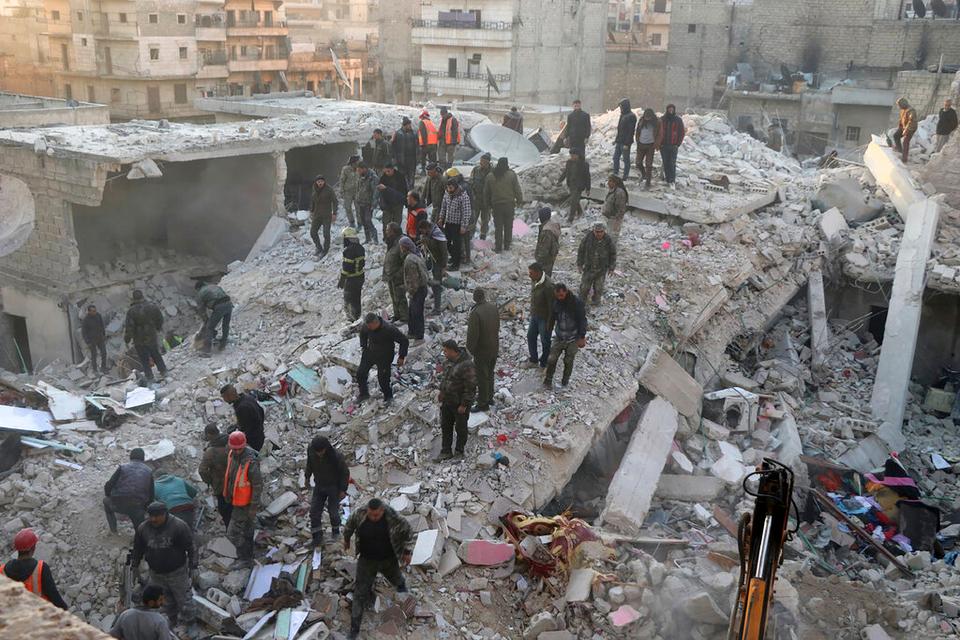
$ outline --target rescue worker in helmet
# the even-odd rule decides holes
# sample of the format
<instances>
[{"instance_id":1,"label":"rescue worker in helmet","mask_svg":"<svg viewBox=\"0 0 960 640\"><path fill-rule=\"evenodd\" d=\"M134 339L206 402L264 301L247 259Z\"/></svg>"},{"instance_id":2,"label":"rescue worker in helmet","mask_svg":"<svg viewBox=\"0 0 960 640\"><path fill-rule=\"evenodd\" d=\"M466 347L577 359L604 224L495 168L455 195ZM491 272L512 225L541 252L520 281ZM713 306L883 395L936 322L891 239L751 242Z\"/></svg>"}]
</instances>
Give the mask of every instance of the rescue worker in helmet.
<instances>
[{"instance_id":1,"label":"rescue worker in helmet","mask_svg":"<svg viewBox=\"0 0 960 640\"><path fill-rule=\"evenodd\" d=\"M223 496L232 506L231 518L225 535L236 547L238 564L244 566L252 566L254 548L254 531L256 524L256 514L259 509L263 483L260 467L259 457L256 451L247 445L247 439L243 432L235 431L228 437L228 453L223 488Z\"/></svg>"},{"instance_id":2,"label":"rescue worker in helmet","mask_svg":"<svg viewBox=\"0 0 960 640\"><path fill-rule=\"evenodd\" d=\"M17 558L0 565L0 573L13 581L22 582L27 590L48 601L57 607L67 611L68 607L58 590L49 566L46 562L33 558L39 541L37 534L31 528L25 528L16 534L13 541L14 548L17 552Z\"/></svg>"},{"instance_id":3,"label":"rescue worker in helmet","mask_svg":"<svg viewBox=\"0 0 960 640\"><path fill-rule=\"evenodd\" d=\"M360 243L357 231L351 227L346 227L342 232L343 245L342 268L337 288L343 289L344 299L344 309L349 321L355 321L361 317L361 296L365 272L365 249Z\"/></svg>"}]
</instances>

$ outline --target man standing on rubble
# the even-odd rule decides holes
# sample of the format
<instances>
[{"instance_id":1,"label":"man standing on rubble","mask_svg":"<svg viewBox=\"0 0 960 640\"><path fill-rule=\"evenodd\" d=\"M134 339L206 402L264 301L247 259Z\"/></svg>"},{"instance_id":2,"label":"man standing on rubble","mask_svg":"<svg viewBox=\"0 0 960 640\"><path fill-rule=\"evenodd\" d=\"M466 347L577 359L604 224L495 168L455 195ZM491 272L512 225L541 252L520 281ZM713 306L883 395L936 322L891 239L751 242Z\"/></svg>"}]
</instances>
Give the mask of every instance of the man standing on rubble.
<instances>
[{"instance_id":1,"label":"man standing on rubble","mask_svg":"<svg viewBox=\"0 0 960 640\"><path fill-rule=\"evenodd\" d=\"M632 111L630 100L624 97L619 104L621 114L618 122L617 133L615 141L613 160L614 174L619 176L621 156L624 162L623 180L628 179L630 167L630 149L633 143L637 124L637 115Z\"/></svg>"},{"instance_id":2,"label":"man standing on rubble","mask_svg":"<svg viewBox=\"0 0 960 640\"><path fill-rule=\"evenodd\" d=\"M552 281L542 265L538 262L534 262L528 266L528 275L531 282L530 313L527 333L528 351L529 357L523 368L546 367L551 347L550 320L551 322L554 297L554 286ZM540 351L538 355L538 339L540 344Z\"/></svg>"},{"instance_id":3,"label":"man standing on rubble","mask_svg":"<svg viewBox=\"0 0 960 640\"><path fill-rule=\"evenodd\" d=\"M159 610L165 605L165 600L162 587L155 584L148 584L143 589L141 597L142 605L124 610L117 617L110 630L110 635L119 640L169 640L173 638L167 618Z\"/></svg>"},{"instance_id":4,"label":"man standing on rubble","mask_svg":"<svg viewBox=\"0 0 960 640\"><path fill-rule=\"evenodd\" d=\"M471 354L465 349L460 347L455 340L445 340L443 344L443 351L446 361L438 397L440 405L440 416L442 440L441 451L434 461L438 462L456 457L463 457L468 436L467 425L477 389L477 373ZM456 446L453 450L453 437L456 430Z\"/></svg>"},{"instance_id":5,"label":"man standing on rubble","mask_svg":"<svg viewBox=\"0 0 960 640\"><path fill-rule=\"evenodd\" d=\"M0 575L4 575L12 581L23 583L26 590L60 608L67 611L68 607L57 588L49 564L34 557L39 538L31 528L24 528L17 533L13 541L13 545L18 557L5 563L0 562Z\"/></svg>"},{"instance_id":6,"label":"man standing on rubble","mask_svg":"<svg viewBox=\"0 0 960 640\"><path fill-rule=\"evenodd\" d=\"M562 353L564 360L564 366L561 384L566 388L570 379L575 358L578 351L586 346L585 336L587 328L586 312L582 303L563 283L554 286L554 300L550 323L548 330L554 333L544 380L544 388L553 390L553 379L558 361Z\"/></svg>"},{"instance_id":7,"label":"man standing on rubble","mask_svg":"<svg viewBox=\"0 0 960 640\"><path fill-rule=\"evenodd\" d=\"M258 452L262 449L265 439L264 427L265 411L252 392L239 393L233 384L226 384L220 390L221 398L233 407L237 423L237 429L245 434L246 443Z\"/></svg>"},{"instance_id":8,"label":"man standing on rubble","mask_svg":"<svg viewBox=\"0 0 960 640\"><path fill-rule=\"evenodd\" d=\"M901 155L903 164L907 164L909 156L909 151L911 139L917 131L918 125L917 115L916 111L905 97L900 97L897 102L899 109L899 117L897 129L893 136L894 144L896 149Z\"/></svg>"},{"instance_id":9,"label":"man standing on rubble","mask_svg":"<svg viewBox=\"0 0 960 640\"><path fill-rule=\"evenodd\" d=\"M449 268L453 271L459 271L462 257L463 243L472 220L473 213L469 196L459 183L456 177L448 177L446 185L446 193L443 198L438 224L443 230L448 242L448 252L450 256Z\"/></svg>"},{"instance_id":10,"label":"man standing on rubble","mask_svg":"<svg viewBox=\"0 0 960 640\"><path fill-rule=\"evenodd\" d=\"M338 201L332 186L328 185L324 176L319 175L315 177L311 200L311 219L310 236L316 247L315 254L322 259L328 253L331 239L331 226L336 220ZM321 246L319 236L319 230L322 225L323 231L323 242Z\"/></svg>"},{"instance_id":11,"label":"man standing on rubble","mask_svg":"<svg viewBox=\"0 0 960 640\"><path fill-rule=\"evenodd\" d=\"M169 514L164 502L154 501L147 508L148 519L138 527L133 546L132 565L138 573L141 560L145 559L149 568L149 582L164 588L165 612L172 628L181 623L185 626L193 622L194 616L191 582L191 574L198 572L198 560L191 530L185 522Z\"/></svg>"},{"instance_id":12,"label":"man standing on rubble","mask_svg":"<svg viewBox=\"0 0 960 640\"><path fill-rule=\"evenodd\" d=\"M677 155L679 147L683 142L685 135L685 128L682 118L676 114L676 106L671 104L666 107L666 112L660 120L660 152L665 180L671 189L675 188Z\"/></svg>"},{"instance_id":13,"label":"man standing on rubble","mask_svg":"<svg viewBox=\"0 0 960 640\"><path fill-rule=\"evenodd\" d=\"M424 260L420 255L413 240L405 236L398 240L404 257L403 273L405 289L409 297L409 310L408 337L416 342L424 340L425 326L424 307L427 294L427 287L430 281Z\"/></svg>"},{"instance_id":14,"label":"man standing on rubble","mask_svg":"<svg viewBox=\"0 0 960 640\"><path fill-rule=\"evenodd\" d=\"M552 276L552 272L559 249L561 234L560 224L552 220L552 210L548 207L541 207L538 213L540 225L534 259L548 276Z\"/></svg>"},{"instance_id":15,"label":"man standing on rubble","mask_svg":"<svg viewBox=\"0 0 960 640\"><path fill-rule=\"evenodd\" d=\"M81 334L90 351L90 357L91 367L94 374L98 373L97 357L99 352L101 362L100 369L105 375L107 371L107 364L105 343L106 339L105 324L95 305L91 304L87 308L87 312L82 321L81 328Z\"/></svg>"},{"instance_id":16,"label":"man standing on rubble","mask_svg":"<svg viewBox=\"0 0 960 640\"><path fill-rule=\"evenodd\" d=\"M939 111L936 129L936 145L933 153L939 153L949 140L950 136L958 127L958 118L956 110L952 107L952 100L948 98L944 102L943 108Z\"/></svg>"},{"instance_id":17,"label":"man standing on rubble","mask_svg":"<svg viewBox=\"0 0 960 640\"><path fill-rule=\"evenodd\" d=\"M523 120L523 115L521 114L516 106L512 106L509 112L506 113L502 119L501 126L511 129L522 135L524 131Z\"/></svg>"},{"instance_id":18,"label":"man standing on rubble","mask_svg":"<svg viewBox=\"0 0 960 640\"><path fill-rule=\"evenodd\" d=\"M161 379L166 375L167 369L159 350L158 343L158 337L163 325L163 317L158 305L145 300L142 291L134 290L132 296L132 303L126 314L125 321L124 341L128 345L132 342L140 360L146 382L153 382L153 375L151 365L151 360L156 365Z\"/></svg>"},{"instance_id":19,"label":"man standing on rubble","mask_svg":"<svg viewBox=\"0 0 960 640\"><path fill-rule=\"evenodd\" d=\"M358 177L356 168L359 161L359 156L354 155L349 158L348 163L341 169L339 180L340 199L342 200L346 214L349 226L357 228L357 221L354 214L356 195L358 184Z\"/></svg>"},{"instance_id":20,"label":"man standing on rubble","mask_svg":"<svg viewBox=\"0 0 960 640\"><path fill-rule=\"evenodd\" d=\"M262 489L262 479L259 457L256 451L248 446L246 436L241 431L235 431L228 436L228 455L224 479L223 496L233 507L226 535L236 548L238 564L249 566L252 563L254 550L254 531L256 523L256 515L259 508Z\"/></svg>"},{"instance_id":21,"label":"man standing on rubble","mask_svg":"<svg viewBox=\"0 0 960 640\"><path fill-rule=\"evenodd\" d=\"M607 219L610 230L610 236L614 243L618 243L619 237L626 212L628 201L628 196L624 182L616 175L611 175L607 181L608 193L607 191L602 209L602 216Z\"/></svg>"},{"instance_id":22,"label":"man standing on rubble","mask_svg":"<svg viewBox=\"0 0 960 640\"><path fill-rule=\"evenodd\" d=\"M488 411L493 401L495 369L499 351L499 341L500 319L497 305L487 300L486 290L477 287L473 292L474 305L468 318L466 345L467 349L474 359L477 379L477 403L473 410L480 411Z\"/></svg>"},{"instance_id":23,"label":"man standing on rubble","mask_svg":"<svg viewBox=\"0 0 960 640\"><path fill-rule=\"evenodd\" d=\"M406 593L407 589L401 567L409 564L412 556L413 530L406 519L379 499L373 498L366 505L353 511L344 528L344 551L349 551L352 538L356 535L357 562L355 583L351 608L351 629L349 638L353 640L359 637L364 610L374 598L373 591L378 574L382 574L400 593Z\"/></svg>"},{"instance_id":24,"label":"man standing on rubble","mask_svg":"<svg viewBox=\"0 0 960 640\"><path fill-rule=\"evenodd\" d=\"M351 322L355 321L361 316L361 297L365 276L365 249L360 243L356 230L351 227L346 227L342 233L344 248L342 257L341 272L337 287L343 290L344 302L344 311Z\"/></svg>"},{"instance_id":25,"label":"man standing on rubble","mask_svg":"<svg viewBox=\"0 0 960 640\"><path fill-rule=\"evenodd\" d=\"M650 189L652 177L654 154L661 142L662 133L661 124L652 108L646 108L636 128L636 140L637 144L636 165L647 188Z\"/></svg>"},{"instance_id":26,"label":"man standing on rubble","mask_svg":"<svg viewBox=\"0 0 960 640\"><path fill-rule=\"evenodd\" d=\"M447 272L448 258L448 244L446 236L438 225L425 219L418 227L421 254L423 257L429 274L432 278L430 282L434 299L433 314L440 314L442 307L443 280Z\"/></svg>"},{"instance_id":27,"label":"man standing on rubble","mask_svg":"<svg viewBox=\"0 0 960 640\"><path fill-rule=\"evenodd\" d=\"M457 147L461 142L460 122L453 115L446 106L440 108L441 118L441 122L438 129L438 160L443 170L449 169L452 165Z\"/></svg>"},{"instance_id":28,"label":"man standing on rubble","mask_svg":"<svg viewBox=\"0 0 960 640\"><path fill-rule=\"evenodd\" d=\"M221 337L216 348L221 351L226 348L233 308L231 299L219 285L207 283L200 280L195 285L201 312L204 322L202 330L203 336L202 354L209 355L211 351L213 341L219 325L221 328Z\"/></svg>"},{"instance_id":29,"label":"man standing on rubble","mask_svg":"<svg viewBox=\"0 0 960 640\"><path fill-rule=\"evenodd\" d=\"M368 376L372 367L376 365L379 386L383 395L385 405L392 402L393 396L391 383L392 365L395 352L394 345L399 345L399 354L397 360L397 368L402 367L408 352L409 339L392 324L385 323L381 317L374 313L367 313L359 333L359 341L361 349L361 357L356 378L359 389L357 403L362 403L369 398Z\"/></svg>"},{"instance_id":30,"label":"man standing on rubble","mask_svg":"<svg viewBox=\"0 0 960 640\"><path fill-rule=\"evenodd\" d=\"M384 256L382 278L388 287L393 309L392 322L408 322L408 306L403 284L403 256L399 244L399 240L403 235L399 225L392 223L386 226L384 239L388 248Z\"/></svg>"},{"instance_id":31,"label":"man standing on rubble","mask_svg":"<svg viewBox=\"0 0 960 640\"><path fill-rule=\"evenodd\" d=\"M356 206L358 222L362 225L366 243L378 243L377 231L373 223L373 209L377 183L377 178L364 162L360 162L357 166Z\"/></svg>"},{"instance_id":32,"label":"man standing on rubble","mask_svg":"<svg viewBox=\"0 0 960 640\"><path fill-rule=\"evenodd\" d=\"M391 142L393 156L401 174L404 178L409 189L413 189L416 175L418 147L417 133L413 131L411 119L403 116L401 128L395 132Z\"/></svg>"},{"instance_id":33,"label":"man standing on rubble","mask_svg":"<svg viewBox=\"0 0 960 640\"><path fill-rule=\"evenodd\" d=\"M428 112L424 109L419 117L418 134L418 143L420 151L420 157L422 172L428 171L428 163L437 163L437 157L438 133L436 126L432 121Z\"/></svg>"},{"instance_id":34,"label":"man standing on rubble","mask_svg":"<svg viewBox=\"0 0 960 640\"><path fill-rule=\"evenodd\" d=\"M426 168L427 176L424 182L421 192L424 199L424 205L431 207L431 219L434 223L438 221L445 191L445 180L440 171L439 166L435 163L431 163Z\"/></svg>"},{"instance_id":35,"label":"man standing on rubble","mask_svg":"<svg viewBox=\"0 0 960 640\"><path fill-rule=\"evenodd\" d=\"M374 130L372 138L368 143L368 147L367 151L369 156L368 162L379 176L386 165L391 159L391 153L390 146L384 138L382 129L378 128Z\"/></svg>"},{"instance_id":36,"label":"man standing on rubble","mask_svg":"<svg viewBox=\"0 0 960 640\"><path fill-rule=\"evenodd\" d=\"M563 134L564 139L570 149L574 148L585 149L586 142L590 135L592 130L591 118L589 114L582 110L582 105L581 100L577 99L572 102L573 110L568 115Z\"/></svg>"},{"instance_id":37,"label":"man standing on rubble","mask_svg":"<svg viewBox=\"0 0 960 640\"><path fill-rule=\"evenodd\" d=\"M582 274L580 289L580 296L585 306L592 289L592 305L599 306L602 302L602 294L607 275L613 273L616 265L616 245L606 232L606 226L602 223L596 223L591 231L586 234L579 246L577 257L577 266Z\"/></svg>"},{"instance_id":38,"label":"man standing on rubble","mask_svg":"<svg viewBox=\"0 0 960 640\"><path fill-rule=\"evenodd\" d=\"M329 515L332 539L339 538L341 522L339 504L346 495L350 476L348 467L342 454L323 436L315 436L308 448L304 473L305 487L309 490L313 481L313 488L310 511L312 546L320 546L323 542L322 515L325 507Z\"/></svg>"},{"instance_id":39,"label":"man standing on rubble","mask_svg":"<svg viewBox=\"0 0 960 640\"><path fill-rule=\"evenodd\" d=\"M165 503L169 512L187 524L192 532L195 528L195 504L194 500L197 494L197 489L180 477L164 472L157 472L154 481L156 501Z\"/></svg>"},{"instance_id":40,"label":"man standing on rubble","mask_svg":"<svg viewBox=\"0 0 960 640\"><path fill-rule=\"evenodd\" d=\"M408 186L404 176L400 173L392 162L388 162L377 186L379 192L382 212L382 229L385 236L386 226L391 223L401 224L408 191Z\"/></svg>"},{"instance_id":41,"label":"man standing on rubble","mask_svg":"<svg viewBox=\"0 0 960 640\"><path fill-rule=\"evenodd\" d=\"M120 465L104 486L103 506L110 531L114 534L118 534L116 512L129 517L135 531L143 521L147 505L154 500L154 486L152 469L144 462L145 454L143 449L138 447L131 450L129 456L130 462Z\"/></svg>"},{"instance_id":42,"label":"man standing on rubble","mask_svg":"<svg viewBox=\"0 0 960 640\"><path fill-rule=\"evenodd\" d=\"M475 221L479 220L480 228L480 239L485 241L489 228L491 212L489 203L486 199L485 187L486 178L492 172L491 153L483 153L478 165L474 166L471 172L469 182L472 195Z\"/></svg>"},{"instance_id":43,"label":"man standing on rubble","mask_svg":"<svg viewBox=\"0 0 960 640\"><path fill-rule=\"evenodd\" d=\"M580 203L583 192L590 192L592 182L589 165L584 158L584 152L582 148L571 148L569 158L562 173L557 182L557 186L566 181L569 194L568 198L569 206L568 222L571 223L584 214Z\"/></svg>"},{"instance_id":44,"label":"man standing on rubble","mask_svg":"<svg viewBox=\"0 0 960 640\"><path fill-rule=\"evenodd\" d=\"M501 157L492 172L488 175L484 185L484 201L492 207L495 231L495 252L509 251L512 241L513 226L516 207L522 206L523 195L519 181L514 171L510 169L507 157Z\"/></svg>"},{"instance_id":45,"label":"man standing on rubble","mask_svg":"<svg viewBox=\"0 0 960 640\"><path fill-rule=\"evenodd\" d=\"M212 422L205 425L204 436L207 443L198 470L199 475L216 499L218 512L221 516L224 526L229 524L232 506L223 496L223 487L228 451L228 434L221 434L216 424Z\"/></svg>"}]
</instances>

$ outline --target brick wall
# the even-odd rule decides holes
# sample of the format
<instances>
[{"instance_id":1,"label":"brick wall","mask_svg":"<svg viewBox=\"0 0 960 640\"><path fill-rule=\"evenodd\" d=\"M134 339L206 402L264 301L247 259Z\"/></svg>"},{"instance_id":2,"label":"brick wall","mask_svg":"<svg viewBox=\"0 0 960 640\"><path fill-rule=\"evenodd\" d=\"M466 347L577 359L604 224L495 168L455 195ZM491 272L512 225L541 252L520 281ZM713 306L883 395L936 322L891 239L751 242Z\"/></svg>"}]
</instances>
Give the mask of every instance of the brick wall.
<instances>
[{"instance_id":1,"label":"brick wall","mask_svg":"<svg viewBox=\"0 0 960 640\"><path fill-rule=\"evenodd\" d=\"M750 11L748 7L730 5L726 0L673 0L665 84L666 101L675 103L680 111L690 107L711 105L714 85L729 64L732 22Z\"/></svg>"},{"instance_id":2,"label":"brick wall","mask_svg":"<svg viewBox=\"0 0 960 640\"><path fill-rule=\"evenodd\" d=\"M953 74L939 74L939 84L937 74L924 71L907 71L898 73L895 85L897 97L905 96L916 110L920 119L932 114L937 114L942 106L945 99L952 97L951 83L954 78ZM896 105L891 105L890 116L890 124L894 125L898 121L899 111Z\"/></svg>"},{"instance_id":3,"label":"brick wall","mask_svg":"<svg viewBox=\"0 0 960 640\"><path fill-rule=\"evenodd\" d=\"M621 98L628 97L635 108L650 106L659 112L665 107L666 51L622 50L608 49L606 53L604 91L604 106L609 109L616 105Z\"/></svg>"}]
</instances>

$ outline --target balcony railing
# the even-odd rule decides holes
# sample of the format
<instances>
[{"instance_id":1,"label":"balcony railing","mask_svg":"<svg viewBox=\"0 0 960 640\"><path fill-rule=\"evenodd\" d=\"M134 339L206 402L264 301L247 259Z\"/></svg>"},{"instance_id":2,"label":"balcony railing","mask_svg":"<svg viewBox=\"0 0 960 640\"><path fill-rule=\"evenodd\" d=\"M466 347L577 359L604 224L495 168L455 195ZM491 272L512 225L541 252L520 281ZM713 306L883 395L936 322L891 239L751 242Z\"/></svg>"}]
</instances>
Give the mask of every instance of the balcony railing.
<instances>
[{"instance_id":1,"label":"balcony railing","mask_svg":"<svg viewBox=\"0 0 960 640\"><path fill-rule=\"evenodd\" d=\"M487 80L487 75L485 71L478 72L474 71L452 73L447 71L423 70L416 70L411 73L412 76L422 76L442 78L460 79ZM510 81L511 77L510 74L492 74L494 80L498 82L505 81Z\"/></svg>"},{"instance_id":2,"label":"balcony railing","mask_svg":"<svg viewBox=\"0 0 960 640\"><path fill-rule=\"evenodd\" d=\"M501 30L503 31L512 30L513 26L513 22L497 21L463 21L441 20L429 20L417 19L413 21L413 27L467 29Z\"/></svg>"},{"instance_id":3,"label":"balcony railing","mask_svg":"<svg viewBox=\"0 0 960 640\"><path fill-rule=\"evenodd\" d=\"M288 57L285 52L268 51L266 52L256 52L244 54L233 54L229 56L229 60L236 61L278 60L286 60Z\"/></svg>"},{"instance_id":4,"label":"balcony railing","mask_svg":"<svg viewBox=\"0 0 960 640\"><path fill-rule=\"evenodd\" d=\"M231 28L282 28L287 26L286 20L274 20L268 21L258 20L254 18L235 18L231 20L228 14L227 26Z\"/></svg>"},{"instance_id":5,"label":"balcony railing","mask_svg":"<svg viewBox=\"0 0 960 640\"><path fill-rule=\"evenodd\" d=\"M227 62L227 51L214 51L212 52L204 52L201 59L203 65L225 65Z\"/></svg>"}]
</instances>

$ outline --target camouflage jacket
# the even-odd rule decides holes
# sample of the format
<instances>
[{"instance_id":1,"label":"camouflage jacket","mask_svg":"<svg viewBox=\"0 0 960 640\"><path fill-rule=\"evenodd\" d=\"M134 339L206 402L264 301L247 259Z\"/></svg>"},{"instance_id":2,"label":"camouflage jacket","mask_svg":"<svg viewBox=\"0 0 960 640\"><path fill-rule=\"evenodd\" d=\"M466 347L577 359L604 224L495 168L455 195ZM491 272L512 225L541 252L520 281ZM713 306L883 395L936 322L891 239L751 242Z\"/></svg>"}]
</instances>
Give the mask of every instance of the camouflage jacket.
<instances>
[{"instance_id":1,"label":"camouflage jacket","mask_svg":"<svg viewBox=\"0 0 960 640\"><path fill-rule=\"evenodd\" d=\"M163 317L159 307L154 303L146 301L140 301L131 305L127 312L125 320L124 341L128 342L132 341L136 345L156 345L158 334L161 330L163 325Z\"/></svg>"},{"instance_id":2,"label":"camouflage jacket","mask_svg":"<svg viewBox=\"0 0 960 640\"><path fill-rule=\"evenodd\" d=\"M411 526L405 518L389 506L385 506L384 516L388 525L391 544L398 561L406 552L412 552L413 534ZM366 519L368 509L365 505L352 512L344 527L343 533L345 540L350 540Z\"/></svg>"},{"instance_id":3,"label":"camouflage jacket","mask_svg":"<svg viewBox=\"0 0 960 640\"><path fill-rule=\"evenodd\" d=\"M476 372L474 362L470 354L466 349L462 349L458 360L446 362L443 376L440 383L440 390L443 395L442 404L446 406L464 406L468 408L472 405L476 394L477 385Z\"/></svg>"},{"instance_id":4,"label":"camouflage jacket","mask_svg":"<svg viewBox=\"0 0 960 640\"><path fill-rule=\"evenodd\" d=\"M588 231L579 247L577 259L577 266L589 273L597 273L614 269L616 264L616 245L607 233L602 240L598 240L592 231Z\"/></svg>"}]
</instances>

